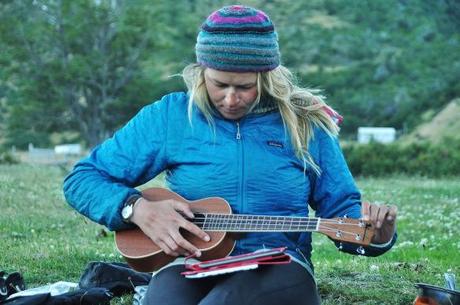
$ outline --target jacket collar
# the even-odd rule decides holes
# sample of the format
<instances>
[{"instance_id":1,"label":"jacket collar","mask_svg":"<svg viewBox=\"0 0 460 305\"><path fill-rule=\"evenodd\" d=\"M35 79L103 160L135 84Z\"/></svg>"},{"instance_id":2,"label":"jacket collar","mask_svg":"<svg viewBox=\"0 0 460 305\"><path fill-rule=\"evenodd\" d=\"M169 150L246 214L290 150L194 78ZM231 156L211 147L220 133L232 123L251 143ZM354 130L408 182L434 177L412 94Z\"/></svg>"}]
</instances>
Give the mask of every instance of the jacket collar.
<instances>
[{"instance_id":1,"label":"jacket collar","mask_svg":"<svg viewBox=\"0 0 460 305\"><path fill-rule=\"evenodd\" d=\"M276 104L271 98L261 97L261 99L259 103L252 109L251 113L257 114L261 114L271 112L277 110L278 110L278 106Z\"/></svg>"}]
</instances>

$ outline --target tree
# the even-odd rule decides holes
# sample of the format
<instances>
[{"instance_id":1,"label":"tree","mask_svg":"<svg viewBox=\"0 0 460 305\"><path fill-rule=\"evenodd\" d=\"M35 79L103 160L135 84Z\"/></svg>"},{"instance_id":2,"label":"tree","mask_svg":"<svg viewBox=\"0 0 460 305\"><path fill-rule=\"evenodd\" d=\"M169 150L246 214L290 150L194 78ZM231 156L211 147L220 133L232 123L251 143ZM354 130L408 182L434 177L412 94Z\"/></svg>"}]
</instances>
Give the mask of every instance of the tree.
<instances>
[{"instance_id":1,"label":"tree","mask_svg":"<svg viewBox=\"0 0 460 305\"><path fill-rule=\"evenodd\" d=\"M2 0L0 5L0 143L7 136L7 144L25 147L31 140L36 144L51 144L50 133L72 131L67 139L79 140L91 147L97 144L125 122L142 106L173 90L183 90L182 79L168 77L180 72L185 65L195 61L194 47L200 24L210 12L229 2L219 0L129 0ZM382 1L313 0L309 1L272 0L250 0L246 4L263 9L274 19L280 39L282 63L294 71L303 85L324 89L329 103L345 117L342 133L354 134L358 126L373 125L411 128L420 121L420 114L427 110L438 110L459 94L460 63L458 22L459 6L454 0L431 2L419 0L411 2L394 0Z\"/></svg>"},{"instance_id":2,"label":"tree","mask_svg":"<svg viewBox=\"0 0 460 305\"><path fill-rule=\"evenodd\" d=\"M145 31L151 27L156 14L155 7L144 5L140 2L129 4L119 0L107 1L85 1L35 0L33 1L10 1L0 5L1 31L7 35L2 40L2 58L9 76L5 83L9 105L10 119L7 124L9 141L23 146L25 140L42 135L48 134L53 131L78 130L82 138L90 147L95 145L108 136L123 115L139 107L124 107L124 112L118 113L120 100L129 92L149 92L148 85L141 64L155 48L155 31Z\"/></svg>"}]
</instances>

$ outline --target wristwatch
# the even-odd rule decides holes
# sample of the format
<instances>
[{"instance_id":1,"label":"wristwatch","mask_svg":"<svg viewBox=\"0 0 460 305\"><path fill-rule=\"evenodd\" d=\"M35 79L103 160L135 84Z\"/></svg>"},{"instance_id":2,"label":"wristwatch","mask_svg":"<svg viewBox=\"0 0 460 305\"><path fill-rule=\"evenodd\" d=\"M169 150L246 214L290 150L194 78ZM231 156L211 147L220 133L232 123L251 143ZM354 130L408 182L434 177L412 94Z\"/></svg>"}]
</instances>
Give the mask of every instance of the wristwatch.
<instances>
[{"instance_id":1,"label":"wristwatch","mask_svg":"<svg viewBox=\"0 0 460 305\"><path fill-rule=\"evenodd\" d=\"M125 223L131 223L131 221L130 221L133 215L134 210L134 206L138 199L142 198L142 196L138 194L134 194L128 197L128 198L124 203L122 208L121 213L122 218Z\"/></svg>"}]
</instances>

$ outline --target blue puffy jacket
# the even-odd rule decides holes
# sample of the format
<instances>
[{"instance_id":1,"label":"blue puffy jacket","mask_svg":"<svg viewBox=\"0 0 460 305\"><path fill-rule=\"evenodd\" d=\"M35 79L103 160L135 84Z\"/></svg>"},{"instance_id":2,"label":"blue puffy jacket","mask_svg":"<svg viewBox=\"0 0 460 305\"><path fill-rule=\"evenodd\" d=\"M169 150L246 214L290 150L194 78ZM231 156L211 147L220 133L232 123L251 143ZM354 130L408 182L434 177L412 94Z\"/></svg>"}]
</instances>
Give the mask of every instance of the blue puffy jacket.
<instances>
[{"instance_id":1,"label":"blue puffy jacket","mask_svg":"<svg viewBox=\"0 0 460 305\"><path fill-rule=\"evenodd\" d=\"M315 129L314 137L309 144L309 150L316 163L321 169L321 175L317 176L309 168L305 171L303 162L296 157L290 143L290 138L277 111L260 114L249 114L238 122L224 119L218 116L214 118L215 128L210 127L202 114L195 108L190 125L187 115L187 104L188 96L184 93L175 93L165 96L159 101L143 108L140 112L112 137L94 149L89 157L80 161L66 178L64 184L64 192L68 202L82 214L112 230L120 230L129 226L122 221L120 211L123 203L131 194L139 192L133 188L145 183L165 170L167 186L173 191L190 200L216 196L222 197L229 202L234 213L277 215L309 216L308 203L315 210L318 217L329 218L347 215L352 218L360 218L360 194L347 166L337 140L319 128ZM239 254L263 248L287 246L289 255L310 268L311 233L248 233L238 241L233 254ZM383 248L369 247L364 255L378 255L389 249L394 242ZM356 246L344 245L341 250L356 254Z\"/></svg>"}]
</instances>

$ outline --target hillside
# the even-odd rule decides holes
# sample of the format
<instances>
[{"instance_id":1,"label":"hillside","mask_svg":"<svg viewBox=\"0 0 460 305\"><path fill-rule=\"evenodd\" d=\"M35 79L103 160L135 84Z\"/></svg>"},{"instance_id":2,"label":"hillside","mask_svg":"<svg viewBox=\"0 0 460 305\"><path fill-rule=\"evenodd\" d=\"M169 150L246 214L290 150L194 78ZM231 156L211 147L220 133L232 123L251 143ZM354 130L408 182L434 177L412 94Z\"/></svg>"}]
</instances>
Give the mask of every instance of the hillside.
<instances>
[{"instance_id":1,"label":"hillside","mask_svg":"<svg viewBox=\"0 0 460 305\"><path fill-rule=\"evenodd\" d=\"M188 0L88 1L84 0L66 1L42 0L38 1L0 1L0 128L0 146L25 149L30 141L41 148L53 144L52 134L67 132L79 135L71 140L92 146L105 138L122 125L143 106L172 91L185 90L181 77L165 77L179 74L185 65L195 61L195 44L199 26L210 12L229 2L221 0L192 1ZM278 33L282 64L292 70L302 86L322 89L328 103L344 117L341 135L352 138L359 126L386 126L411 132L422 123L431 122L437 112L460 94L460 2L451 0L435 1L414 0L410 1L396 0L364 1L328 0L296 1L291 0L249 0L245 4L261 8L269 14L274 22ZM420 130L420 137L428 136L433 127ZM62 143L69 141L62 136Z\"/></svg>"},{"instance_id":2,"label":"hillside","mask_svg":"<svg viewBox=\"0 0 460 305\"><path fill-rule=\"evenodd\" d=\"M424 140L434 143L438 143L443 138L460 139L460 97L449 102L441 111L434 115L432 110L427 111L422 117L426 120L427 117L433 117L428 121L423 123L416 127L413 132L404 137L400 138L402 142L410 142Z\"/></svg>"}]
</instances>

